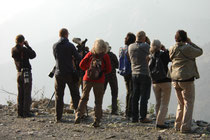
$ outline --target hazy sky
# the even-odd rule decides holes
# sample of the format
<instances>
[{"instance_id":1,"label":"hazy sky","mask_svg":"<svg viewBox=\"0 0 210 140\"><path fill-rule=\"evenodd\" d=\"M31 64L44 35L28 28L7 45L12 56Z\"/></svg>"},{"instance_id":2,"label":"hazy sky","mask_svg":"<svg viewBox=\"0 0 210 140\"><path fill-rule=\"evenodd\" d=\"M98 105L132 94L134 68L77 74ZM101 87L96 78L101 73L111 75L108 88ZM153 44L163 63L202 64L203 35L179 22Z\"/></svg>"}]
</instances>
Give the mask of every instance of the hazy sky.
<instances>
[{"instance_id":1,"label":"hazy sky","mask_svg":"<svg viewBox=\"0 0 210 140\"><path fill-rule=\"evenodd\" d=\"M40 89L41 87L45 87L46 96L50 97L54 89L54 80L47 77L48 72L51 70L55 62L52 53L52 46L58 39L58 31L65 26L69 30L70 34L69 40L71 41L73 37L80 37L83 39L88 38L87 46L91 47L96 38L101 38L108 42L112 47L112 51L117 54L120 46L121 48L124 44L124 40L126 33L131 32L136 33L141 30L145 31L151 40L158 38L168 48L175 43L174 38L175 32L179 29L185 29L192 41L199 45L203 45L206 43L210 42L210 20L209 11L210 1L208 0L17 0L0 0L0 44L1 48L0 55L0 64L1 74L0 87L8 90L17 94L16 81L16 72L13 60L11 57L11 49L15 44L15 36L22 33L31 46L37 53L37 58L31 61L33 70L33 87ZM119 80L119 98L124 101L125 99L125 89L122 77L118 76ZM2 94L0 101L0 104L4 103L8 95ZM105 98L109 98L109 100L104 101L105 107L110 104L110 95L105 95ZM69 102L69 96L65 101ZM10 98L15 99L12 95Z\"/></svg>"},{"instance_id":2,"label":"hazy sky","mask_svg":"<svg viewBox=\"0 0 210 140\"><path fill-rule=\"evenodd\" d=\"M210 31L209 27L210 23L209 9L210 1L208 0L149 0L73 0L1 0L0 11L0 39L1 37L0 46L4 49L0 53L0 63L2 63L10 61L10 50L13 45L14 47L14 39L16 35L21 33L25 35L26 38L32 45L44 41L57 38L57 33L60 28L65 27L70 30L70 39L74 36L82 37L86 37L89 39L88 43L90 47L95 39L97 38L109 39L110 44L116 47L116 52L118 51L118 47L122 46L125 34L130 31L135 33L140 30L145 30L148 35L151 39L158 38L165 44L169 46L174 43L174 34L177 29L185 29L192 38L194 40L199 43L208 42L209 38L208 34Z\"/></svg>"}]
</instances>

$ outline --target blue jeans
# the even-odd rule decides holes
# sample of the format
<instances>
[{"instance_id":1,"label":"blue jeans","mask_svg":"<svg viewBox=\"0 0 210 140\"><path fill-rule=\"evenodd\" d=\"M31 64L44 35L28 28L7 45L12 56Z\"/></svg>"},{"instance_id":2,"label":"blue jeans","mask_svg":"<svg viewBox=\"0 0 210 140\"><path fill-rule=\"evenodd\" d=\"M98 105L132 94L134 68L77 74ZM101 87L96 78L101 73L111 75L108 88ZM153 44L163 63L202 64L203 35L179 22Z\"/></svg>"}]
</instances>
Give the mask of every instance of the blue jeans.
<instances>
[{"instance_id":1,"label":"blue jeans","mask_svg":"<svg viewBox=\"0 0 210 140\"><path fill-rule=\"evenodd\" d=\"M151 80L149 76L141 74L133 74L132 77L133 84L132 101L132 119L134 120L138 120L139 118L139 99L140 101L140 119L142 119L146 118L147 112L147 107L148 101L150 97L151 85Z\"/></svg>"}]
</instances>

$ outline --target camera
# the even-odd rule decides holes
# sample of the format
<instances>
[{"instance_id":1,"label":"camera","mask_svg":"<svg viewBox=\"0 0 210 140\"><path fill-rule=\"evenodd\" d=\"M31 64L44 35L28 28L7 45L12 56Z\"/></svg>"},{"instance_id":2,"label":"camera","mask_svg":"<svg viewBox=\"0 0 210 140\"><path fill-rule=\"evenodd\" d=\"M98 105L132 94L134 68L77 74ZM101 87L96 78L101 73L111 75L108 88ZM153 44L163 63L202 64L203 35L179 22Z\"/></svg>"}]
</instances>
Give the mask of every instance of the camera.
<instances>
[{"instance_id":1,"label":"camera","mask_svg":"<svg viewBox=\"0 0 210 140\"><path fill-rule=\"evenodd\" d=\"M55 77L54 76L56 67L55 66L51 72L50 72L48 76L51 78Z\"/></svg>"},{"instance_id":2,"label":"camera","mask_svg":"<svg viewBox=\"0 0 210 140\"><path fill-rule=\"evenodd\" d=\"M29 70L28 68L22 68L21 70L23 73L24 83L26 84L30 82L29 77L30 79L30 75Z\"/></svg>"},{"instance_id":3,"label":"camera","mask_svg":"<svg viewBox=\"0 0 210 140\"><path fill-rule=\"evenodd\" d=\"M80 38L73 38L73 40L72 41L78 45L76 46L78 50L79 54L80 52L84 52L85 50L85 45L88 40L89 39L86 39L82 41L81 40Z\"/></svg>"}]
</instances>

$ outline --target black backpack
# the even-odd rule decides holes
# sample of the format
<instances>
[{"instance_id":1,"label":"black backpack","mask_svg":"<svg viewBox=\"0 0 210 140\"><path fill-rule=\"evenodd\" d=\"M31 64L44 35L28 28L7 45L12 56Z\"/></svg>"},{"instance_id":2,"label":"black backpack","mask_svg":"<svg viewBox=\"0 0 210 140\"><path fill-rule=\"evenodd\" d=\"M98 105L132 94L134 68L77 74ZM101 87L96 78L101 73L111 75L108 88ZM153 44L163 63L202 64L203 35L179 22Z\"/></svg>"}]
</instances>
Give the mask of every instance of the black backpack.
<instances>
[{"instance_id":1,"label":"black backpack","mask_svg":"<svg viewBox=\"0 0 210 140\"><path fill-rule=\"evenodd\" d=\"M163 63L160 57L160 53L154 55L151 55L150 59L149 64L150 75L153 81L161 80L167 78L167 75L165 70L164 67Z\"/></svg>"}]
</instances>

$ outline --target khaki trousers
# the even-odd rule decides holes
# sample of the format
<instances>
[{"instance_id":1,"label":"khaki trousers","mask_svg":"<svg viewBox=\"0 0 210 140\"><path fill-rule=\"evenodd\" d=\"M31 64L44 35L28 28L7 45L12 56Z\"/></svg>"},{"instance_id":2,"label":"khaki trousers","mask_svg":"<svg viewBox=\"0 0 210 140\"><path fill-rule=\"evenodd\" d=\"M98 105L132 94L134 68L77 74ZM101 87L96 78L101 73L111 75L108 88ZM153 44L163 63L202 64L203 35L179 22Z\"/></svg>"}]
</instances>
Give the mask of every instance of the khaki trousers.
<instances>
[{"instance_id":1,"label":"khaki trousers","mask_svg":"<svg viewBox=\"0 0 210 140\"><path fill-rule=\"evenodd\" d=\"M155 108L156 114L156 124L159 125L164 125L166 115L168 111L168 105L170 100L171 92L171 83L169 82L165 82L163 83L159 83L153 84L153 89L156 99L156 104Z\"/></svg>"},{"instance_id":2,"label":"khaki trousers","mask_svg":"<svg viewBox=\"0 0 210 140\"><path fill-rule=\"evenodd\" d=\"M89 95L91 88L93 88L93 92L95 97L95 105L94 109L95 113L95 117L94 120L100 122L100 120L102 117L102 106L104 91L104 83L98 83L86 81L83 81L83 91L81 99L80 99L78 107L76 111L75 118L82 117L84 114L86 109L87 103L89 99Z\"/></svg>"},{"instance_id":3,"label":"khaki trousers","mask_svg":"<svg viewBox=\"0 0 210 140\"><path fill-rule=\"evenodd\" d=\"M175 128L176 130L180 130L182 132L186 131L190 131L191 130L192 118L194 105L195 95L195 90L194 81L190 82L173 82L173 86L175 87L177 99L178 101L177 111L176 115Z\"/></svg>"}]
</instances>

